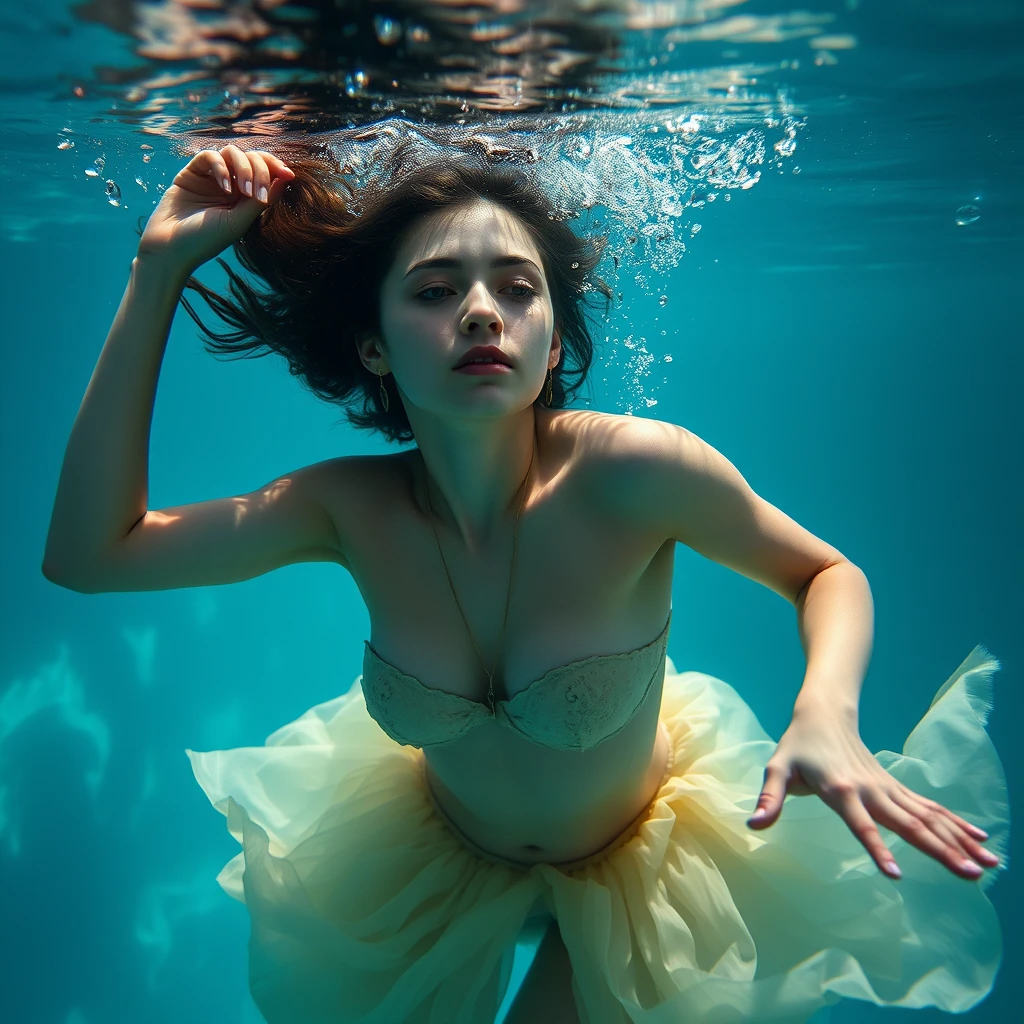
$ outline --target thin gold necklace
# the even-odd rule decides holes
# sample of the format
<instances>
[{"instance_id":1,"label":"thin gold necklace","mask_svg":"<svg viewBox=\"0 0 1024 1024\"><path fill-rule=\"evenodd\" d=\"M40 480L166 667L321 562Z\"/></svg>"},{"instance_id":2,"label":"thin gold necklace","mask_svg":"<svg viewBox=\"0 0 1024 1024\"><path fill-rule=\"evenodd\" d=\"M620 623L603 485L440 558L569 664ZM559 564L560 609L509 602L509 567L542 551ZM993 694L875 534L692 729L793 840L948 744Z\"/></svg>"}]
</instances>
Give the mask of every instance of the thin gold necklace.
<instances>
[{"instance_id":1,"label":"thin gold necklace","mask_svg":"<svg viewBox=\"0 0 1024 1024\"><path fill-rule=\"evenodd\" d=\"M489 672L476 643L457 596L439 541L430 502L424 462L424 489L428 510L428 515L444 570L456 604L485 673L489 679L488 702L493 717L494 706L493 676L498 665L509 605L515 566L519 521L528 489L528 483L534 462L536 451L536 444L534 444L530 465L522 485L523 493L517 513L515 524L512 556L504 615L499 636L494 666Z\"/></svg>"}]
</instances>

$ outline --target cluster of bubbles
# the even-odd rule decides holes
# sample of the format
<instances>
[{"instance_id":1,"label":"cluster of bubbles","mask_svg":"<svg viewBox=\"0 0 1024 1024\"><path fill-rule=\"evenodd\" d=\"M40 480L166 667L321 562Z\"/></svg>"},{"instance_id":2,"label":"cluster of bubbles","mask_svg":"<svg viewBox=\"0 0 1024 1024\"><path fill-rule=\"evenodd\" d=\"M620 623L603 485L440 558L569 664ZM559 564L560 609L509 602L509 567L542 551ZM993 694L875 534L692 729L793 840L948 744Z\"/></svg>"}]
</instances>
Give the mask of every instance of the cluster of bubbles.
<instances>
[{"instance_id":1,"label":"cluster of bubbles","mask_svg":"<svg viewBox=\"0 0 1024 1024\"><path fill-rule=\"evenodd\" d=\"M780 97L780 111L751 126L721 114L690 112L680 116L602 111L538 121L461 118L449 125L425 125L398 118L320 135L318 153L355 187L356 196L376 181L377 168L387 165L386 155L399 143L411 154L402 164L408 171L437 159L485 159L496 164L514 164L551 198L550 219L564 221L589 217L582 229L601 228L608 238L604 264L597 273L611 284L620 303L624 294L617 289L622 272L629 272L636 287L655 296L663 289L652 290L651 276L672 273L703 226L697 215L710 204L755 187L769 167L779 167L795 153L797 134L803 123ZM655 406L651 378L655 361L644 336L631 334L623 338L608 336L600 356L621 381L616 404L626 414ZM667 294L659 294L659 307L668 304Z\"/></svg>"},{"instance_id":2,"label":"cluster of bubbles","mask_svg":"<svg viewBox=\"0 0 1024 1024\"><path fill-rule=\"evenodd\" d=\"M595 112L546 118L462 117L449 124L425 124L398 117L317 135L315 153L333 165L359 192L372 183L394 145L406 145L413 170L417 161L483 157L494 164L514 164L551 198L550 219L564 221L588 218L582 229L601 228L608 241L599 275L611 285L621 303L620 276L627 272L636 286L665 306L669 298L650 279L675 269L702 228L701 210L754 187L771 166L779 167L793 155L802 121L779 96L778 111L754 124L721 113ZM603 358L616 363L616 373L623 381L617 404L625 413L657 403L647 392L655 360L643 335L610 341ZM105 202L128 210L120 185L106 170L107 158L102 152L84 168L85 177L103 182ZM205 136L187 140L183 148L203 149L227 144ZM74 130L65 127L57 148L77 153ZM136 155L146 165L153 157L152 145L143 142ZM146 177L127 171L144 194L150 191ZM158 196L167 187L159 183L153 190ZM87 138L90 146L102 145L99 139ZM263 140L253 139L251 146L264 146Z\"/></svg>"},{"instance_id":3,"label":"cluster of bubbles","mask_svg":"<svg viewBox=\"0 0 1024 1024\"><path fill-rule=\"evenodd\" d=\"M87 180L102 180L104 184L104 198L109 205L127 210L129 205L124 203L121 188L115 179L104 177L107 161L106 152L102 152L89 164L85 166L83 172ZM72 127L66 126L62 129L56 148L61 151L77 150L77 143L71 136L76 134ZM153 146L147 143L138 145L139 157L143 164L151 163L155 151ZM83 144L93 148L104 148L103 140L93 137L87 137ZM149 192L149 182L137 174L133 180L145 194ZM161 195L166 189L165 185L157 184L154 190ZM151 204L155 205L158 200L154 199Z\"/></svg>"},{"instance_id":4,"label":"cluster of bubbles","mask_svg":"<svg viewBox=\"0 0 1024 1024\"><path fill-rule=\"evenodd\" d=\"M386 155L400 143L412 156L402 164L412 172L417 164L439 159L483 158L495 164L515 164L552 198L551 219L572 220L597 207L605 207L612 232L608 254L655 272L672 270L686 251L686 242L703 229L692 214L721 197L728 202L731 192L748 190L757 184L766 168L792 156L802 121L786 110L755 126L737 125L736 118L694 112L681 117L659 117L654 113L604 111L539 120L489 118L484 122L462 118L448 125L424 125L398 117L318 135L318 155L334 164L359 192L375 181L376 169L387 164Z\"/></svg>"}]
</instances>

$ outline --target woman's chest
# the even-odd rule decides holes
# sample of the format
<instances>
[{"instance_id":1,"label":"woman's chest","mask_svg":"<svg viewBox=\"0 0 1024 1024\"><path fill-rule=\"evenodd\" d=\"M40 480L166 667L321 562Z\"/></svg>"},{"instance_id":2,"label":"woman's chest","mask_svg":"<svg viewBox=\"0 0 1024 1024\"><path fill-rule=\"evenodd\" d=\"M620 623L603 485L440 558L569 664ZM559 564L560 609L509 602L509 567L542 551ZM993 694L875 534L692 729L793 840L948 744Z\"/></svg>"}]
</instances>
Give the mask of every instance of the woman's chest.
<instances>
[{"instance_id":1,"label":"woman's chest","mask_svg":"<svg viewBox=\"0 0 1024 1024\"><path fill-rule=\"evenodd\" d=\"M370 614L372 647L383 659L427 686L485 704L492 671L494 699L509 700L553 668L593 655L632 650L656 638L664 624L670 600L674 545L630 530L567 492L542 498L523 512L516 535L513 523L475 550L469 550L452 533L433 531L414 508L391 508L381 526L382 542L360 545L351 568Z\"/></svg>"},{"instance_id":2,"label":"woman's chest","mask_svg":"<svg viewBox=\"0 0 1024 1024\"><path fill-rule=\"evenodd\" d=\"M577 709L556 707L564 678L543 679L550 670L599 655L633 652L650 644L663 633L670 604L675 542L649 536L607 513L584 492L565 486L540 494L525 507L516 536L513 525L473 552L443 529L436 535L413 502L380 503L364 542L352 546L351 569L370 613L372 651L410 679L396 680L390 698L394 720L408 736L423 729L423 717L437 711L431 730L442 729L449 707L422 690L440 690L475 703L474 714L488 706L488 674L493 667L493 696L501 702L519 698L507 711L524 719L516 723L483 720L452 741L423 750L437 799L462 830L480 845L516 859L567 859L605 842L609 830L632 817L658 781L665 752L656 742L661 690L642 654L622 666L621 692L604 687L599 705L606 717L617 716L613 735L587 750L570 750L536 741L536 734L589 725L569 720ZM542 687L549 700L540 722L534 698ZM393 708L406 694L411 708Z\"/></svg>"}]
</instances>

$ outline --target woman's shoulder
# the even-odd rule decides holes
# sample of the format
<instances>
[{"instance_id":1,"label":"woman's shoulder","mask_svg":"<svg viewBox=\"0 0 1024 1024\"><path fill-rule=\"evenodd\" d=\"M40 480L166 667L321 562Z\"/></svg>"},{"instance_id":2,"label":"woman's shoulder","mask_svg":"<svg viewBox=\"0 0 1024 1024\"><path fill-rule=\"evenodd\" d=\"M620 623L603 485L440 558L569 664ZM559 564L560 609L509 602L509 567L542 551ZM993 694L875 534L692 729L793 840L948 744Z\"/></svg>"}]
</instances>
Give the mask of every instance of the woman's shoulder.
<instances>
[{"instance_id":1,"label":"woman's shoulder","mask_svg":"<svg viewBox=\"0 0 1024 1024\"><path fill-rule=\"evenodd\" d=\"M659 498L667 470L681 468L693 434L672 423L628 415L581 410L558 410L550 414L551 462L557 464L554 468L570 469L573 490L591 511L602 510L619 522L636 521L638 511Z\"/></svg>"},{"instance_id":2,"label":"woman's shoulder","mask_svg":"<svg viewBox=\"0 0 1024 1024\"><path fill-rule=\"evenodd\" d=\"M557 478L587 501L632 505L653 479L652 472L674 451L678 452L689 432L673 424L640 417L583 409L538 409L538 434L547 478ZM346 507L350 516L363 509L367 516L377 517L387 508L396 512L414 503L413 492L419 457L417 449L412 447L393 452L336 457L315 465L318 488L329 508Z\"/></svg>"},{"instance_id":3,"label":"woman's shoulder","mask_svg":"<svg viewBox=\"0 0 1024 1024\"><path fill-rule=\"evenodd\" d=\"M653 463L658 463L680 449L692 434L684 428L672 423L630 415L571 409L547 411L543 414L550 418L546 431L557 453L571 459L580 467L613 483L623 473L642 471Z\"/></svg>"}]
</instances>

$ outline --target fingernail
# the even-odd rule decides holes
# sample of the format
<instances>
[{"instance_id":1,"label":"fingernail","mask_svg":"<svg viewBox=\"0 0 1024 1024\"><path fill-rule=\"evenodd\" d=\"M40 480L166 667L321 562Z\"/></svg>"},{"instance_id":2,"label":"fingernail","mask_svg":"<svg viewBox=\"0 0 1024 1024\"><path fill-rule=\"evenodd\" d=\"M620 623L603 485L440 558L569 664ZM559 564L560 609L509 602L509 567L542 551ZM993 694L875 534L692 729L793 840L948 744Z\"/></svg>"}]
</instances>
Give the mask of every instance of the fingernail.
<instances>
[{"instance_id":1,"label":"fingernail","mask_svg":"<svg viewBox=\"0 0 1024 1024\"><path fill-rule=\"evenodd\" d=\"M979 854L979 858L994 866L998 864L999 860L998 856L987 850L982 850Z\"/></svg>"},{"instance_id":2,"label":"fingernail","mask_svg":"<svg viewBox=\"0 0 1024 1024\"><path fill-rule=\"evenodd\" d=\"M247 195L252 196L252 184L249 180L244 183L244 190Z\"/></svg>"},{"instance_id":3,"label":"fingernail","mask_svg":"<svg viewBox=\"0 0 1024 1024\"><path fill-rule=\"evenodd\" d=\"M268 198L268 192L266 186L261 186L259 190L259 197L260 201L266 203Z\"/></svg>"},{"instance_id":4,"label":"fingernail","mask_svg":"<svg viewBox=\"0 0 1024 1024\"><path fill-rule=\"evenodd\" d=\"M975 826L972 826L972 830L977 837L986 841L989 837L988 833L981 829Z\"/></svg>"},{"instance_id":5,"label":"fingernail","mask_svg":"<svg viewBox=\"0 0 1024 1024\"><path fill-rule=\"evenodd\" d=\"M886 863L885 868L888 873L897 879L902 878L902 873L895 861L890 861Z\"/></svg>"},{"instance_id":6,"label":"fingernail","mask_svg":"<svg viewBox=\"0 0 1024 1024\"><path fill-rule=\"evenodd\" d=\"M223 188L226 192L230 193L231 189L231 184L229 178L223 178L221 182Z\"/></svg>"},{"instance_id":7,"label":"fingernail","mask_svg":"<svg viewBox=\"0 0 1024 1024\"><path fill-rule=\"evenodd\" d=\"M765 817L766 812L764 808L758 808L752 815L748 820L748 822L754 822L759 821Z\"/></svg>"},{"instance_id":8,"label":"fingernail","mask_svg":"<svg viewBox=\"0 0 1024 1024\"><path fill-rule=\"evenodd\" d=\"M982 868L973 861L965 859L962 863L962 869L972 875L980 875L982 872Z\"/></svg>"}]
</instances>

